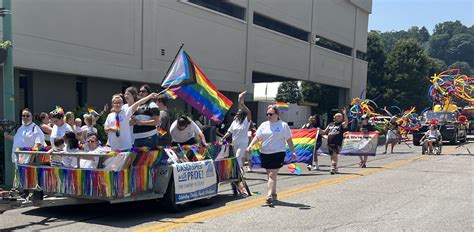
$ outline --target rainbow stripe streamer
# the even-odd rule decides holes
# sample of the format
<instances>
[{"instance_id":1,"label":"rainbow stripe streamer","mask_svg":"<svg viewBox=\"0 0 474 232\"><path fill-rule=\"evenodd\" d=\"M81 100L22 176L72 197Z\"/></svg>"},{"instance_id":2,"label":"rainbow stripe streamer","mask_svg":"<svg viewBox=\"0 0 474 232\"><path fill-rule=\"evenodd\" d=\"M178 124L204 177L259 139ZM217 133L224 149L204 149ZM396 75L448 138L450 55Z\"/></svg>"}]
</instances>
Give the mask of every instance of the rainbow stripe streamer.
<instances>
[{"instance_id":1,"label":"rainbow stripe streamer","mask_svg":"<svg viewBox=\"0 0 474 232\"><path fill-rule=\"evenodd\" d=\"M292 129L292 140L295 147L295 151L297 155L297 159L295 160L293 159L292 154L287 145L286 155L284 163L287 164L300 162L298 163L304 163L311 164L313 159L313 153L315 148L316 142L316 138L318 134L318 129ZM252 167L257 168L261 168L260 152L258 147L254 147L252 150Z\"/></svg>"},{"instance_id":2,"label":"rainbow stripe streamer","mask_svg":"<svg viewBox=\"0 0 474 232\"><path fill-rule=\"evenodd\" d=\"M77 196L86 196L113 199L150 191L153 190L153 182L156 176L156 169L147 166L135 167L117 172L100 170L66 169L51 167L43 167L25 166L19 165L17 173L19 178L19 187L25 189L33 189L38 186L44 191L48 193L58 193Z\"/></svg>"},{"instance_id":3,"label":"rainbow stripe streamer","mask_svg":"<svg viewBox=\"0 0 474 232\"><path fill-rule=\"evenodd\" d=\"M119 156L123 153L110 152L110 156L126 159L123 163L122 169L117 171L112 171L101 169L74 169L59 167L18 165L17 173L19 188L26 189L35 189L37 186L47 193L57 193L76 196L83 196L99 198L112 199L121 198L151 191L153 190L158 165L166 165L168 157L162 149L152 150L145 147L134 148L130 155L124 156ZM220 181L225 181L239 178L239 170L237 162L235 158L230 158L215 162L217 172ZM214 142L210 143L208 147L197 145L191 145L183 146L182 149L186 151L191 150L196 153L202 154L204 158L216 157L224 145L227 149L232 150L227 143Z\"/></svg>"},{"instance_id":4,"label":"rainbow stripe streamer","mask_svg":"<svg viewBox=\"0 0 474 232\"><path fill-rule=\"evenodd\" d=\"M276 102L276 104L277 108L281 111L288 111L289 107L288 103L282 102Z\"/></svg>"},{"instance_id":5,"label":"rainbow stripe streamer","mask_svg":"<svg viewBox=\"0 0 474 232\"><path fill-rule=\"evenodd\" d=\"M218 178L218 182L220 182L239 179L239 175L240 171L236 158L232 158L228 159L225 159L217 161L215 161L216 170Z\"/></svg>"}]
</instances>

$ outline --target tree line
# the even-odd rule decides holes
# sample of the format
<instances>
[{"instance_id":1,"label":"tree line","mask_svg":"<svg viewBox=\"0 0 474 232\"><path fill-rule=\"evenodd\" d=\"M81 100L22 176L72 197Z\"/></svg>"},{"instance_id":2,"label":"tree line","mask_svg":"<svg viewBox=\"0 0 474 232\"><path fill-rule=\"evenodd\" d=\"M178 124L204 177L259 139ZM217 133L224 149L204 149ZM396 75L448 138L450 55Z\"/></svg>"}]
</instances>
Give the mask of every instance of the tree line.
<instances>
[{"instance_id":1,"label":"tree line","mask_svg":"<svg viewBox=\"0 0 474 232\"><path fill-rule=\"evenodd\" d=\"M467 27L459 21L446 21L435 26L431 35L425 27L418 27L414 26L407 30L393 31L388 32L372 31L368 33L366 58L368 63L366 98L375 100L379 107L396 105L402 108L407 108L415 105L419 111L431 105L427 95L430 84L429 80L431 76L449 68L459 68L462 74L474 77L474 30L474 26ZM284 82L279 88L276 100L294 103L305 101L319 104L317 112L326 112L337 105L337 88L306 81L303 81L299 87L296 82Z\"/></svg>"}]
</instances>

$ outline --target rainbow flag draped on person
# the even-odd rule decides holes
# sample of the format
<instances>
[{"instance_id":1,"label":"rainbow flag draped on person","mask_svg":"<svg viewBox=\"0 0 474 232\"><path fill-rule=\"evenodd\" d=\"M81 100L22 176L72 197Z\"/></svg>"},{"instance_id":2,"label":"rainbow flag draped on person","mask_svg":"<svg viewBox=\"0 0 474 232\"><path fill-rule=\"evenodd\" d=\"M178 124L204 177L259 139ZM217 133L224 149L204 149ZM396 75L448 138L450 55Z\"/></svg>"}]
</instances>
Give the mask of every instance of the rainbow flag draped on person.
<instances>
[{"instance_id":1,"label":"rainbow flag draped on person","mask_svg":"<svg viewBox=\"0 0 474 232\"><path fill-rule=\"evenodd\" d=\"M316 139L318 135L318 129L291 129L292 136L292 140L294 144L297 155L297 159L295 160L293 159L291 151L287 145L286 155L284 163L286 164L295 163L301 163L312 164L315 146L316 144ZM252 150L252 168L260 168L261 166L260 153L259 146L255 146Z\"/></svg>"},{"instance_id":2,"label":"rainbow flag draped on person","mask_svg":"<svg viewBox=\"0 0 474 232\"><path fill-rule=\"evenodd\" d=\"M225 115L231 107L233 103L220 92L216 88L192 59L181 47L178 53L162 83L161 86L165 88L166 94L170 95L174 94L182 99L197 110L202 114L212 120L219 123L224 120Z\"/></svg>"}]
</instances>

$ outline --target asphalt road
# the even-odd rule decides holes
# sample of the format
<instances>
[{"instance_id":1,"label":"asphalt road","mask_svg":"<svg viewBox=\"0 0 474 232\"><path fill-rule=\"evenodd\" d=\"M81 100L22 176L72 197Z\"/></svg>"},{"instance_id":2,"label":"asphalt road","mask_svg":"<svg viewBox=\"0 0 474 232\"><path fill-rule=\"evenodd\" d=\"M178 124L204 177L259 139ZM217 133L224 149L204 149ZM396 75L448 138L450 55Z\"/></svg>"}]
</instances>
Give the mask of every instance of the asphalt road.
<instances>
[{"instance_id":1,"label":"asphalt road","mask_svg":"<svg viewBox=\"0 0 474 232\"><path fill-rule=\"evenodd\" d=\"M278 180L278 194L279 200L273 209L264 205L265 196L259 194L265 192L266 180L262 170L246 174L252 192L257 192L251 197L243 199L232 196L229 185L221 185L219 194L213 205L206 207L192 206L185 213L173 214L167 213L155 201L146 201L113 205L103 204L41 208L29 207L12 210L0 215L0 228L4 231L14 230L23 231L45 230L50 231L114 231L118 230L139 231L332 231L474 231L473 176L473 162L474 142L470 141L463 145L445 145L442 156L421 155L421 148L402 143L395 148L395 154L382 155L383 148L379 146L378 155L369 159L367 168L358 168L358 157L340 157L340 175L329 175L329 157L325 156L320 157L321 171L308 172L302 164L303 175L299 176L290 173L286 167L282 168Z\"/></svg>"}]
</instances>

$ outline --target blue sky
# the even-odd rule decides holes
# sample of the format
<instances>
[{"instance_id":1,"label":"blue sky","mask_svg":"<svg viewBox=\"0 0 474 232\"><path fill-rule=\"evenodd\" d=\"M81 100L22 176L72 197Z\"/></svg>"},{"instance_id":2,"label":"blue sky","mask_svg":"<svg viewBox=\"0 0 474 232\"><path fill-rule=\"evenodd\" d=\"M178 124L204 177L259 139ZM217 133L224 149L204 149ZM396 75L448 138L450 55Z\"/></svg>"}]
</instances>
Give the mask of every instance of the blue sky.
<instances>
[{"instance_id":1,"label":"blue sky","mask_svg":"<svg viewBox=\"0 0 474 232\"><path fill-rule=\"evenodd\" d=\"M369 30L390 31L406 30L413 26L425 26L432 35L432 33L435 25L439 22L460 20L464 25L469 26L473 25L474 17L474 0L373 0L372 13L369 17Z\"/></svg>"}]
</instances>

